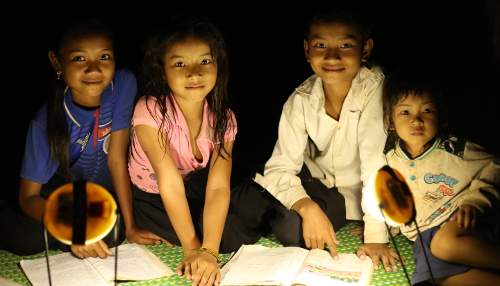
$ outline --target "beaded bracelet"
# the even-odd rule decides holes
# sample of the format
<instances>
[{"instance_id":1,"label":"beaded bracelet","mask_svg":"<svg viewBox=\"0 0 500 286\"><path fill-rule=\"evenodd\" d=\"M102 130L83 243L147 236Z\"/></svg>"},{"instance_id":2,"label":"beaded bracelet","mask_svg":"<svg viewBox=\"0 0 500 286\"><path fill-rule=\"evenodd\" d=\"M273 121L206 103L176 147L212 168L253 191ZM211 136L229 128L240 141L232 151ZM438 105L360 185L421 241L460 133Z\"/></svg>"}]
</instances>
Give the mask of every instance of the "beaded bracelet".
<instances>
[{"instance_id":1,"label":"beaded bracelet","mask_svg":"<svg viewBox=\"0 0 500 286\"><path fill-rule=\"evenodd\" d=\"M205 247L201 247L197 252L199 254L203 252L206 252L212 255L213 256L217 259L217 263L220 263L220 257L218 253L210 249Z\"/></svg>"}]
</instances>

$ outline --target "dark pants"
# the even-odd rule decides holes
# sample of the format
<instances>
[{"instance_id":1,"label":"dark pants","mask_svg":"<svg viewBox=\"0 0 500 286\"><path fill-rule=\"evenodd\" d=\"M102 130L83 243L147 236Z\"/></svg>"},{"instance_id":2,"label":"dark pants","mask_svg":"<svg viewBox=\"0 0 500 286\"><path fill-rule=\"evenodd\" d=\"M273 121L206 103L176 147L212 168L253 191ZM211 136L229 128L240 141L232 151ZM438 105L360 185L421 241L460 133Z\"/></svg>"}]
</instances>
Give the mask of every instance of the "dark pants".
<instances>
[{"instance_id":1,"label":"dark pants","mask_svg":"<svg viewBox=\"0 0 500 286\"><path fill-rule=\"evenodd\" d=\"M45 251L44 225L26 214L16 205L7 205L0 209L0 249L8 251L17 255L33 255ZM113 247L123 242L125 238L124 234L125 230L123 220L120 220L120 232L116 242L114 229L109 232L103 240L109 247ZM47 183L43 185L41 192L41 196L46 198L59 187L67 182L56 176ZM47 241L49 250L61 250L67 252L71 251L71 246L63 243L54 238L47 230Z\"/></svg>"},{"instance_id":2,"label":"dark pants","mask_svg":"<svg viewBox=\"0 0 500 286\"><path fill-rule=\"evenodd\" d=\"M435 279L439 279L457 275L468 271L473 267L469 265L460 264L444 261L434 256L430 248L431 242L434 236L439 230L441 226L434 226L420 233L413 245L413 259L415 263L415 268L412 274L412 285L428 285L427 282L431 282L431 277ZM500 211L498 202L482 216L475 229L484 235L484 239L490 243L500 245ZM458 209L449 215L447 222L458 210Z\"/></svg>"},{"instance_id":3,"label":"dark pants","mask_svg":"<svg viewBox=\"0 0 500 286\"><path fill-rule=\"evenodd\" d=\"M253 194L252 208L244 216L252 216L252 211L255 218L254 222L260 225L252 227L261 229L265 234L267 228L273 232L281 244L285 246L294 246L305 247L302 228L302 219L298 213L293 210L289 210L284 206L268 192L259 185L254 182L245 184L245 187L251 189L245 192ZM346 217L345 200L336 187L332 188L328 188L317 179L312 177L307 167L304 165L301 171L298 175L304 188L313 201L317 203L330 220L333 226L335 231L337 231L350 222Z\"/></svg>"},{"instance_id":4,"label":"dark pants","mask_svg":"<svg viewBox=\"0 0 500 286\"><path fill-rule=\"evenodd\" d=\"M222 237L219 253L229 253L238 250L242 244L252 244L258 241L261 237L262 233L259 227L261 223L253 210L256 199L261 197L261 193L249 187L244 183L231 190L231 201ZM163 202L159 194L147 193L133 186L134 201L133 203L136 222L138 226L148 230L176 245L181 245L180 241L174 229L165 209ZM205 193L209 166L204 169L196 172L185 185L186 196L187 198L196 233L199 238L203 238L203 211L205 199Z\"/></svg>"}]
</instances>

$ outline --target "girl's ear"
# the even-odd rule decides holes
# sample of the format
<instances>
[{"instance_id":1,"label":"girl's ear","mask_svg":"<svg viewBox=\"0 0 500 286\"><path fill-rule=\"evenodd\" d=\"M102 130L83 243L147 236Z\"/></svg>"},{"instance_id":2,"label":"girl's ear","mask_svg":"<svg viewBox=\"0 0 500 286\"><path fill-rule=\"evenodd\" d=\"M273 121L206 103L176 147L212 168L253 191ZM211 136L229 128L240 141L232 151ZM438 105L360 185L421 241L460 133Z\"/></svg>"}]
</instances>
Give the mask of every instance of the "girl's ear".
<instances>
[{"instance_id":1,"label":"girl's ear","mask_svg":"<svg viewBox=\"0 0 500 286\"><path fill-rule=\"evenodd\" d=\"M304 49L305 55L307 62L310 62L309 51L309 46L308 41L304 39Z\"/></svg>"},{"instance_id":2,"label":"girl's ear","mask_svg":"<svg viewBox=\"0 0 500 286\"><path fill-rule=\"evenodd\" d=\"M390 120L389 116L385 116L384 119L384 120L387 124L387 125L389 128L389 130L395 130L394 123L393 125L391 118Z\"/></svg>"},{"instance_id":3,"label":"girl's ear","mask_svg":"<svg viewBox=\"0 0 500 286\"><path fill-rule=\"evenodd\" d=\"M58 59L54 52L53 51L49 51L48 56L51 63L57 75L60 75L62 73L60 68L60 64Z\"/></svg>"},{"instance_id":4,"label":"girl's ear","mask_svg":"<svg viewBox=\"0 0 500 286\"><path fill-rule=\"evenodd\" d=\"M373 44L373 39L369 38L370 39L367 39L363 48L362 55L362 60L363 62L367 62L371 54L371 52L373 48L374 42Z\"/></svg>"},{"instance_id":5,"label":"girl's ear","mask_svg":"<svg viewBox=\"0 0 500 286\"><path fill-rule=\"evenodd\" d=\"M387 119L390 120L387 122L389 122L388 126L389 124L389 130L395 130L395 128L394 124L391 119Z\"/></svg>"}]
</instances>

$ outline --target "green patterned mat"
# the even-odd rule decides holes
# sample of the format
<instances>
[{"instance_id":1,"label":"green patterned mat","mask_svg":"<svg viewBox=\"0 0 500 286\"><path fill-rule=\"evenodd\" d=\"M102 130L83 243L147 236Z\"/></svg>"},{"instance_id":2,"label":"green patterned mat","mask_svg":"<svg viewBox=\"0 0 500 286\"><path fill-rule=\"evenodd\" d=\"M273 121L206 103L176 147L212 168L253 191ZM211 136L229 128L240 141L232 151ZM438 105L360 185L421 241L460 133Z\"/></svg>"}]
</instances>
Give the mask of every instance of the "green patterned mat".
<instances>
[{"instance_id":1,"label":"green patterned mat","mask_svg":"<svg viewBox=\"0 0 500 286\"><path fill-rule=\"evenodd\" d=\"M32 259L45 257L45 252L30 256L17 256L5 251L0 250L0 276L18 283L22 285L30 286L30 284L18 266L19 261L23 259ZM182 248L177 246L173 247L169 247L165 245L148 245L147 247L164 262L175 272L178 265L182 262L183 256ZM394 285L409 285L404 270L398 262L399 271L394 271L389 273L382 269L374 271L372 278L371 285L383 286ZM349 224L336 233L341 243L338 247L339 252L348 253L355 253L357 247L361 242L359 235L350 235L348 231L358 226L355 224ZM415 265L412 259L413 244L402 235L397 235L395 239L397 247L401 255L407 261L406 268L410 280ZM191 285L191 281L186 280L184 276L179 276L175 273L173 276L148 281L120 283L120 285L126 286L133 285ZM266 237L262 237L256 244L272 247L280 247L282 246L273 235ZM221 255L223 264L228 258L228 254ZM60 251L50 251L48 255L63 253ZM388 245L394 250L392 242ZM0 279L0 286L2 282Z\"/></svg>"}]
</instances>

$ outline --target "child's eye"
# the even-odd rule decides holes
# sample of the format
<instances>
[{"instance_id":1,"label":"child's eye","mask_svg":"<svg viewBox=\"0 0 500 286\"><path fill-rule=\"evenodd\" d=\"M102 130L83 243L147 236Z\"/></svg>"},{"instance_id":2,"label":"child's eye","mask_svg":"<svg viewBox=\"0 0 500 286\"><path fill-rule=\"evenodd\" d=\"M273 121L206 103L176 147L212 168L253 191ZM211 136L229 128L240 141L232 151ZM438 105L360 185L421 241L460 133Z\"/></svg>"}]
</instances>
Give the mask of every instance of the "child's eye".
<instances>
[{"instance_id":1,"label":"child's eye","mask_svg":"<svg viewBox=\"0 0 500 286\"><path fill-rule=\"evenodd\" d=\"M173 64L175 65L173 66L179 67L183 67L186 65L182 62L177 62Z\"/></svg>"},{"instance_id":2,"label":"child's eye","mask_svg":"<svg viewBox=\"0 0 500 286\"><path fill-rule=\"evenodd\" d=\"M409 113L409 111L407 110L401 111L401 114L404 115L408 115Z\"/></svg>"},{"instance_id":3,"label":"child's eye","mask_svg":"<svg viewBox=\"0 0 500 286\"><path fill-rule=\"evenodd\" d=\"M342 44L341 47L342 48L347 48L352 47L352 44L348 43L344 43L346 44Z\"/></svg>"},{"instance_id":4,"label":"child's eye","mask_svg":"<svg viewBox=\"0 0 500 286\"><path fill-rule=\"evenodd\" d=\"M76 56L72 59L75 61L85 61L85 58L82 56Z\"/></svg>"},{"instance_id":5,"label":"child's eye","mask_svg":"<svg viewBox=\"0 0 500 286\"><path fill-rule=\"evenodd\" d=\"M203 65L207 65L211 63L212 61L207 59L205 60L204 60L200 63Z\"/></svg>"},{"instance_id":6,"label":"child's eye","mask_svg":"<svg viewBox=\"0 0 500 286\"><path fill-rule=\"evenodd\" d=\"M102 60L107 60L111 58L112 57L108 54L104 54L106 55L103 55L99 58Z\"/></svg>"},{"instance_id":7,"label":"child's eye","mask_svg":"<svg viewBox=\"0 0 500 286\"><path fill-rule=\"evenodd\" d=\"M318 43L313 46L320 48L325 48L326 46L326 45L322 43Z\"/></svg>"},{"instance_id":8,"label":"child's eye","mask_svg":"<svg viewBox=\"0 0 500 286\"><path fill-rule=\"evenodd\" d=\"M430 109L425 109L424 108L423 113L432 113L432 110Z\"/></svg>"}]
</instances>

